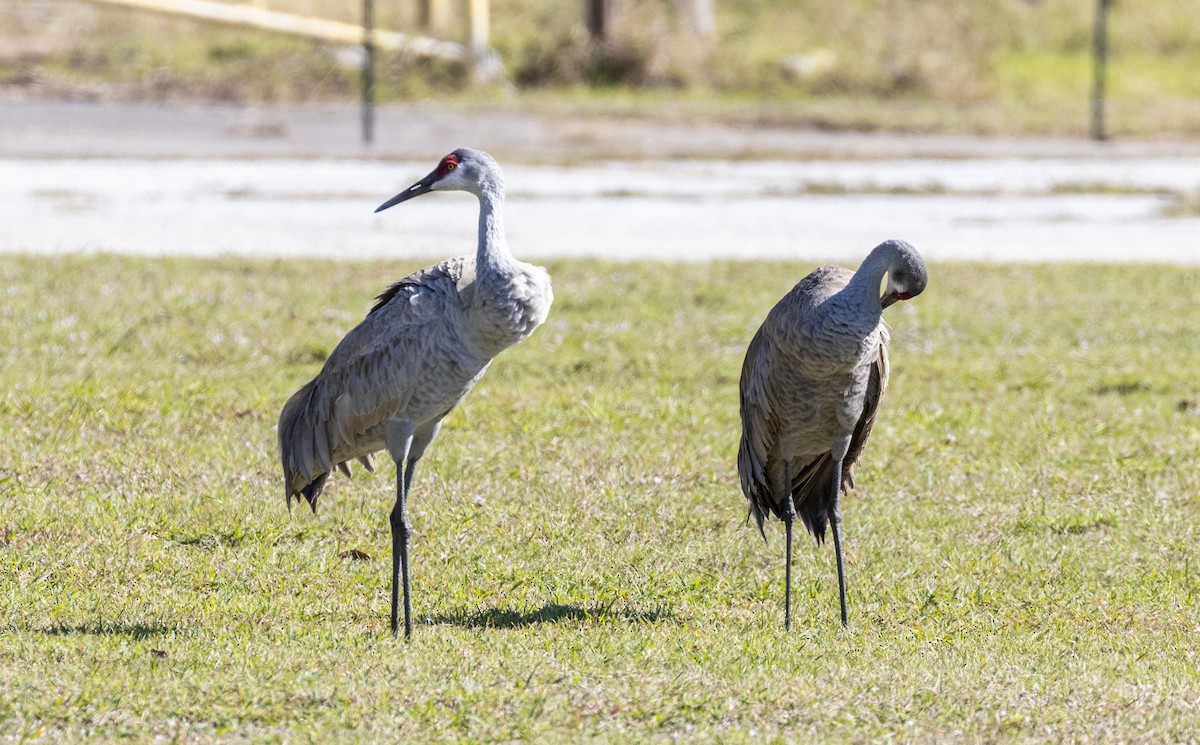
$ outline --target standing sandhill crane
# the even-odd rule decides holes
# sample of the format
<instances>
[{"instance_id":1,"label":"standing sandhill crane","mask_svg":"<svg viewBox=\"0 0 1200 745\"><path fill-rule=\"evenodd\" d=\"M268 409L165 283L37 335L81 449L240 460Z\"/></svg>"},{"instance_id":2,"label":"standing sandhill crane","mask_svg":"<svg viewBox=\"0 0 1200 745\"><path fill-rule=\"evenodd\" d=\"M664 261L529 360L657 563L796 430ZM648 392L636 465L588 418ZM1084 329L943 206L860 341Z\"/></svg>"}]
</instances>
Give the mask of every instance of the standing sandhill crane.
<instances>
[{"instance_id":1,"label":"standing sandhill crane","mask_svg":"<svg viewBox=\"0 0 1200 745\"><path fill-rule=\"evenodd\" d=\"M856 273L837 266L821 266L799 282L770 312L748 347L740 379L740 412L743 430L738 455L739 479L761 533L768 513L774 513L786 526L785 629L791 629L792 524L797 514L819 543L823 542L827 523L832 527L838 575L842 625L847 625L846 590L840 534L839 492L854 486L853 471L872 428L888 378L888 331L882 319L882 309L920 294L926 288L927 272L920 254L906 242L891 239L873 249ZM885 273L889 279L881 298L880 287Z\"/></svg>"},{"instance_id":2,"label":"standing sandhill crane","mask_svg":"<svg viewBox=\"0 0 1200 745\"><path fill-rule=\"evenodd\" d=\"M335 466L349 475L348 461L357 459L371 471L371 454L385 447L396 464L397 498L390 516L392 547L391 631L395 637L398 627L398 584L403 586L405 638L411 637L412 627L408 553L411 527L405 510L416 464L439 431L442 419L471 389L497 354L532 333L547 317L553 298L550 277L544 269L515 260L504 238L502 170L493 158L485 152L463 148L446 155L429 175L379 206L376 213L430 191L455 190L476 194L480 204L477 254L452 258L408 276L385 291L363 321L345 336L328 358L320 374L294 394L284 406L278 427L287 502L302 494L315 513L319 495Z\"/></svg>"}]
</instances>

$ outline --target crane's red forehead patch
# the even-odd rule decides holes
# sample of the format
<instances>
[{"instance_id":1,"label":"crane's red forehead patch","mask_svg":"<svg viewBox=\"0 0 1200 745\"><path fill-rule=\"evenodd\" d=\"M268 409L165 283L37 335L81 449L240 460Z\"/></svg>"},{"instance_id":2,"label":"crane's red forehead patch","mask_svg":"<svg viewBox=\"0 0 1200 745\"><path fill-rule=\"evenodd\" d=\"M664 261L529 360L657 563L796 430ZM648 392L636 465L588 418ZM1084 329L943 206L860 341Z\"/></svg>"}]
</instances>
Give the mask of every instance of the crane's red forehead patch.
<instances>
[{"instance_id":1,"label":"crane's red forehead patch","mask_svg":"<svg viewBox=\"0 0 1200 745\"><path fill-rule=\"evenodd\" d=\"M438 169L438 174L443 176L456 168L460 163L460 157L452 152L444 157L439 164Z\"/></svg>"}]
</instances>

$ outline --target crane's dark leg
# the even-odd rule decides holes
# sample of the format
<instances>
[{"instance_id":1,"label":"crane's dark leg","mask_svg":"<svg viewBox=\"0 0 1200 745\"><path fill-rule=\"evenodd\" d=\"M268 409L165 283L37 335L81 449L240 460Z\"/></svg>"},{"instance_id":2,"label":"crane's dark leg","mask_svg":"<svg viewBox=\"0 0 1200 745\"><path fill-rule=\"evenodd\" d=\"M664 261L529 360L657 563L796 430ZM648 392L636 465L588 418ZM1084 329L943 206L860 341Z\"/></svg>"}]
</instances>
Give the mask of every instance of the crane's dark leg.
<instances>
[{"instance_id":1,"label":"crane's dark leg","mask_svg":"<svg viewBox=\"0 0 1200 745\"><path fill-rule=\"evenodd\" d=\"M407 518L406 505L414 469L415 459L409 458L413 440L413 427L406 422L389 422L386 439L389 452L396 464L397 499L390 515L390 523L392 535L392 579L390 620L392 635L397 636L399 595L402 588L405 616L405 637L410 639L412 630L409 567L409 545L411 526Z\"/></svg>"},{"instance_id":2,"label":"crane's dark leg","mask_svg":"<svg viewBox=\"0 0 1200 745\"><path fill-rule=\"evenodd\" d=\"M413 604L411 587L408 577L408 537L413 534L413 524L408 522L408 487L413 483L413 462L409 461L408 468L402 468L400 463L396 463L396 504L391 511L391 635L395 637L399 626L400 604L398 595L403 589L404 599L404 638L413 637Z\"/></svg>"},{"instance_id":3,"label":"crane's dark leg","mask_svg":"<svg viewBox=\"0 0 1200 745\"><path fill-rule=\"evenodd\" d=\"M838 576L841 617L841 622L844 627L848 626L846 581L845 583L843 554L840 536L840 524L841 516L839 503L842 477L843 460L836 460L834 466L832 505L832 512L830 516L830 521L833 537Z\"/></svg>"},{"instance_id":4,"label":"crane's dark leg","mask_svg":"<svg viewBox=\"0 0 1200 745\"><path fill-rule=\"evenodd\" d=\"M397 464L397 500L390 517L392 533L392 554L391 629L394 637L398 633L398 593L402 589L403 597L405 638L412 638L410 575L409 570L409 544L411 533L411 523L407 520L406 505L415 465L415 461L410 460L406 469Z\"/></svg>"},{"instance_id":5,"label":"crane's dark leg","mask_svg":"<svg viewBox=\"0 0 1200 745\"><path fill-rule=\"evenodd\" d=\"M397 636L398 624L398 613L400 585L403 577L403 591L406 614L406 639L412 632L407 620L407 614L409 606L408 555L409 529L406 513L406 496L403 484L404 480L404 469L402 463L398 463L396 468L397 482L397 498L390 516L390 523L392 535L392 570L390 624L393 637Z\"/></svg>"},{"instance_id":6,"label":"crane's dark leg","mask_svg":"<svg viewBox=\"0 0 1200 745\"><path fill-rule=\"evenodd\" d=\"M792 491L792 480L790 463L785 468L784 491L785 489L784 517L786 540L785 589L785 631L791 631L792 562L792 547L793 525L796 515Z\"/></svg>"}]
</instances>

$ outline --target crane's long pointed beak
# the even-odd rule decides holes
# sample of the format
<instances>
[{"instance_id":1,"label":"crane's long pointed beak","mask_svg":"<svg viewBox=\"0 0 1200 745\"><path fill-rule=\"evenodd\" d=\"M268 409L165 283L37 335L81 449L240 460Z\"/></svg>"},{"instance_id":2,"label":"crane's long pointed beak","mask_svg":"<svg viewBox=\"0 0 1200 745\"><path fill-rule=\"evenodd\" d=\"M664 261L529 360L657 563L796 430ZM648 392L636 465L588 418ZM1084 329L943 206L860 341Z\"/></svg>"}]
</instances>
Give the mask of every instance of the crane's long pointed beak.
<instances>
[{"instance_id":1,"label":"crane's long pointed beak","mask_svg":"<svg viewBox=\"0 0 1200 745\"><path fill-rule=\"evenodd\" d=\"M373 211L377 213L417 196L425 194L432 191L433 185L437 179L437 173L435 171L385 202Z\"/></svg>"}]
</instances>

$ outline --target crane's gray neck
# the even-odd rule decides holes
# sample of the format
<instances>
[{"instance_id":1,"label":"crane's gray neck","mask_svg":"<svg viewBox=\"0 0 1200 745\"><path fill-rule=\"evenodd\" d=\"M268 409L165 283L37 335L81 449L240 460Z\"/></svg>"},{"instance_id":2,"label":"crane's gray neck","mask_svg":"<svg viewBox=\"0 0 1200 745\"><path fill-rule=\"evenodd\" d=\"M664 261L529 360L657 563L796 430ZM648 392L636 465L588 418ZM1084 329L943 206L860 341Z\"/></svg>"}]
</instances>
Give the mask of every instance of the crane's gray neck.
<instances>
[{"instance_id":1,"label":"crane's gray neck","mask_svg":"<svg viewBox=\"0 0 1200 745\"><path fill-rule=\"evenodd\" d=\"M514 260L507 246L504 228L504 197L502 184L485 183L478 196L480 202L478 244L476 261L477 267L494 269L512 263Z\"/></svg>"},{"instance_id":2,"label":"crane's gray neck","mask_svg":"<svg viewBox=\"0 0 1200 745\"><path fill-rule=\"evenodd\" d=\"M881 295L881 283L891 266L891 253L881 246L871 252L865 259L846 286L840 293L842 302L867 312L877 315L882 314Z\"/></svg>"}]
</instances>

